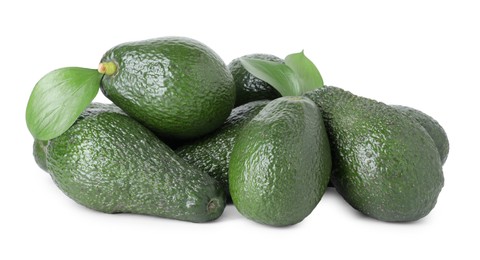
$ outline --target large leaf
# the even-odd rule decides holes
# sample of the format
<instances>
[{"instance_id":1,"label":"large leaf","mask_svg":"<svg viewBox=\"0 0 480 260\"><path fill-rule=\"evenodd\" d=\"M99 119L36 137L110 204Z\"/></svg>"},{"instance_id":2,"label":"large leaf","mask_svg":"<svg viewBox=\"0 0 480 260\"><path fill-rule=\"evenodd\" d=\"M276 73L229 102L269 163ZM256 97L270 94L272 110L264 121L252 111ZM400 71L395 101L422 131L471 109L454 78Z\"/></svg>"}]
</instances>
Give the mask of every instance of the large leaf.
<instances>
[{"instance_id":1,"label":"large leaf","mask_svg":"<svg viewBox=\"0 0 480 260\"><path fill-rule=\"evenodd\" d=\"M80 68L76 67L68 67L55 70L42 77L34 88L29 99L26 111L26 122L29 130L34 138L41 140L48 140L57 137L66 131L75 121L84 109L88 106L98 93L99 88L102 75L93 69Z\"/></svg>"},{"instance_id":2,"label":"large leaf","mask_svg":"<svg viewBox=\"0 0 480 260\"><path fill-rule=\"evenodd\" d=\"M301 52L288 55L285 59L285 64L294 71L297 79L299 83L302 94L306 92L314 89L323 87L324 83L322 77L320 73L314 64L305 56L303 51Z\"/></svg>"},{"instance_id":3,"label":"large leaf","mask_svg":"<svg viewBox=\"0 0 480 260\"><path fill-rule=\"evenodd\" d=\"M279 91L282 96L297 96L301 94L301 90L297 79L294 71L286 65L281 63L269 61L250 58L241 58L240 60L245 69L253 75L258 78L268 83L278 91Z\"/></svg>"}]
</instances>

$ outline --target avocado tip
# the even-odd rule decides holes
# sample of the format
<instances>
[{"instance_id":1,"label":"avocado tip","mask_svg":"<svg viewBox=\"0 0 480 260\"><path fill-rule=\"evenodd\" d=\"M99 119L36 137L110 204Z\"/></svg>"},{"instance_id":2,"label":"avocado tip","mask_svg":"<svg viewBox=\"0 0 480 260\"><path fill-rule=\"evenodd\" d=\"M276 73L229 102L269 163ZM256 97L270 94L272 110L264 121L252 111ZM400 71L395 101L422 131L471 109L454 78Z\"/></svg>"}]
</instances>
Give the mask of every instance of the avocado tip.
<instances>
[{"instance_id":1,"label":"avocado tip","mask_svg":"<svg viewBox=\"0 0 480 260\"><path fill-rule=\"evenodd\" d=\"M116 72L117 68L116 64L115 63L110 61L111 62L101 62L98 67L98 71L99 73L109 75L109 76L114 74Z\"/></svg>"}]
</instances>

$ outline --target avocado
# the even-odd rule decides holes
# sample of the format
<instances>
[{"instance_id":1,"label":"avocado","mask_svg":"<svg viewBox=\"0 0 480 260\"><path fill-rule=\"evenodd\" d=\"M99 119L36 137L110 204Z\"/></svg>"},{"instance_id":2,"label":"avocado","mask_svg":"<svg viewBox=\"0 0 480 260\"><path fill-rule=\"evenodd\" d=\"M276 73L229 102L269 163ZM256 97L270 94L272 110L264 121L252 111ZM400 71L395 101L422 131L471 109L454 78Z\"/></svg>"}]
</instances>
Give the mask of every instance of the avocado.
<instances>
[{"instance_id":1,"label":"avocado","mask_svg":"<svg viewBox=\"0 0 480 260\"><path fill-rule=\"evenodd\" d=\"M55 183L65 194L78 203L92 209L107 213L130 213L150 215L193 222L204 222L214 220L222 214L225 206L225 195L221 186L213 178L189 165L179 157L150 131L142 125L119 110L116 106L94 103L84 111L74 125L59 137L49 140L44 149L35 154L37 162L45 160L45 166Z\"/></svg>"},{"instance_id":2,"label":"avocado","mask_svg":"<svg viewBox=\"0 0 480 260\"><path fill-rule=\"evenodd\" d=\"M300 222L309 215L319 202L327 187L331 171L331 157L327 135L322 119L321 111L312 101L304 97L291 97L287 96L276 99L267 104L254 118L243 127L237 137L231 156L229 168L229 186L233 203L241 214L256 222L274 226L283 226L292 225Z\"/></svg>"},{"instance_id":3,"label":"avocado","mask_svg":"<svg viewBox=\"0 0 480 260\"><path fill-rule=\"evenodd\" d=\"M270 100L260 100L247 103L233 109L230 115L224 123L221 128L208 135L185 144L176 149L175 152L187 162L191 164L195 167L207 173L218 181L223 187L227 195L229 201L228 180L228 170L231 153L237 136L244 125L246 125Z\"/></svg>"},{"instance_id":4,"label":"avocado","mask_svg":"<svg viewBox=\"0 0 480 260\"><path fill-rule=\"evenodd\" d=\"M233 76L234 82L235 82L236 94L235 107L239 106L246 103L257 100L261 100L265 99L272 100L276 98L281 97L280 93L268 83L254 76L245 69L241 63L240 58L249 58L258 59L280 63L284 63L283 59L281 59L273 55L257 53L258 54L251 54L242 56L231 61L227 66Z\"/></svg>"},{"instance_id":5,"label":"avocado","mask_svg":"<svg viewBox=\"0 0 480 260\"><path fill-rule=\"evenodd\" d=\"M439 124L437 120L421 111L410 107L398 105L391 105L396 109L405 115L412 118L422 125L427 132L433 140L436 146L439 153L441 159L442 165L446 162L448 156L449 150L449 143L447 135L443 127Z\"/></svg>"},{"instance_id":6,"label":"avocado","mask_svg":"<svg viewBox=\"0 0 480 260\"><path fill-rule=\"evenodd\" d=\"M101 82L101 89L104 95L128 114L163 138L192 139L208 133L219 127L229 115L235 102L235 90L233 78L225 64L215 52L205 45L195 40L182 37L165 37L121 44L105 52L98 70L102 67L114 68L106 72Z\"/></svg>"},{"instance_id":7,"label":"avocado","mask_svg":"<svg viewBox=\"0 0 480 260\"><path fill-rule=\"evenodd\" d=\"M37 165L43 170L48 172L46 164L46 160L45 151L47 147L48 141L41 140L35 139L34 141L33 150L33 154Z\"/></svg>"},{"instance_id":8,"label":"avocado","mask_svg":"<svg viewBox=\"0 0 480 260\"><path fill-rule=\"evenodd\" d=\"M358 96L337 87L324 87L304 94L321 107L332 150L333 164L332 182L336 189L346 201L356 209L366 215L382 221L397 222L415 221L427 215L434 207L444 183L441 160L434 142L425 129L415 120L406 116L393 107L377 101Z\"/></svg>"}]
</instances>

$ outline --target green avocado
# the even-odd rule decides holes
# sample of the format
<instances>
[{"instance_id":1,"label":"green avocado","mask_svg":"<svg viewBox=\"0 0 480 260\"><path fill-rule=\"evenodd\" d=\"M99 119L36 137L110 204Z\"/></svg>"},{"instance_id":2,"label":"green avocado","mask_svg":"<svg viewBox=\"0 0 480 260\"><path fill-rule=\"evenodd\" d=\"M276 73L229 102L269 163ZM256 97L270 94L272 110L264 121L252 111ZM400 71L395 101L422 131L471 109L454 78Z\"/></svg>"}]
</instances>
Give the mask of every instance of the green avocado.
<instances>
[{"instance_id":1,"label":"green avocado","mask_svg":"<svg viewBox=\"0 0 480 260\"><path fill-rule=\"evenodd\" d=\"M449 143L448 138L445 131L442 126L438 122L438 121L423 112L416 109L410 107L397 105L393 105L393 107L402 113L414 119L423 126L425 130L426 130L433 140L436 146L440 156L443 165L446 161L448 156L449 150Z\"/></svg>"},{"instance_id":2,"label":"green avocado","mask_svg":"<svg viewBox=\"0 0 480 260\"><path fill-rule=\"evenodd\" d=\"M179 157L149 130L114 106L94 103L84 111L72 127L60 136L42 144L42 149L35 149L35 160L43 165L59 188L74 201L89 208L106 213L130 213L150 215L193 222L204 222L214 220L222 214L225 206L225 194L219 183L205 173L192 167Z\"/></svg>"},{"instance_id":3,"label":"green avocado","mask_svg":"<svg viewBox=\"0 0 480 260\"><path fill-rule=\"evenodd\" d=\"M240 58L250 58L276 62L281 63L285 62L283 60L273 55L267 54L249 54L233 60L228 64L228 68L233 76L235 84L236 92L236 97L235 106L239 106L246 103L257 100L263 100L265 99L272 100L281 96L279 92L268 83L254 76L245 69L241 63Z\"/></svg>"},{"instance_id":4,"label":"green avocado","mask_svg":"<svg viewBox=\"0 0 480 260\"><path fill-rule=\"evenodd\" d=\"M380 102L357 96L351 93L335 87L325 87L304 94L321 107L332 150L333 164L332 183L347 202L365 215L384 221L395 222L403 222L417 220L427 215L434 207L444 183L441 160L434 142L425 129L415 120L406 116L395 108Z\"/></svg>"},{"instance_id":5,"label":"green avocado","mask_svg":"<svg viewBox=\"0 0 480 260\"><path fill-rule=\"evenodd\" d=\"M235 90L233 78L225 64L215 52L205 45L195 40L181 37L164 37L148 40L121 44L107 51L101 60L100 67L113 68L107 70L101 82L101 89L104 95L132 117L146 126L163 138L192 139L208 133L219 127L229 115L235 102Z\"/></svg>"},{"instance_id":6,"label":"green avocado","mask_svg":"<svg viewBox=\"0 0 480 260\"><path fill-rule=\"evenodd\" d=\"M256 222L274 226L283 226L292 225L300 222L309 215L319 202L327 187L331 171L331 157L329 144L320 109L310 99L303 97L281 97L270 102L249 122L241 130L237 137L231 156L229 168L229 186L233 203L241 214Z\"/></svg>"},{"instance_id":7,"label":"green avocado","mask_svg":"<svg viewBox=\"0 0 480 260\"><path fill-rule=\"evenodd\" d=\"M231 153L237 136L243 127L267 105L271 101L265 100L260 100L247 103L233 109L230 115L224 123L221 128L206 136L183 145L174 151L187 162L207 173L218 181L224 188L229 200L228 179L228 170Z\"/></svg>"},{"instance_id":8,"label":"green avocado","mask_svg":"<svg viewBox=\"0 0 480 260\"><path fill-rule=\"evenodd\" d=\"M41 140L35 139L34 142L33 149L33 153L36 163L42 170L47 171L46 160L46 150L48 142L48 141Z\"/></svg>"}]
</instances>

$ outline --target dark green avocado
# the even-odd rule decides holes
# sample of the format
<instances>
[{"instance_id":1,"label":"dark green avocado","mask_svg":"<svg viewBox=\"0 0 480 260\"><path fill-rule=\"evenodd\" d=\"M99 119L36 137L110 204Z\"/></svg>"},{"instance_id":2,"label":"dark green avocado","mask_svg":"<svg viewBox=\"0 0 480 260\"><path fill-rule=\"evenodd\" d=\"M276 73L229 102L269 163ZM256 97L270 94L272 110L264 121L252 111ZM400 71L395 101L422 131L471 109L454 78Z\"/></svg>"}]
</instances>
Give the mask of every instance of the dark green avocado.
<instances>
[{"instance_id":1,"label":"dark green avocado","mask_svg":"<svg viewBox=\"0 0 480 260\"><path fill-rule=\"evenodd\" d=\"M235 105L236 107L249 102L257 100L272 100L281 96L279 92L268 83L254 76L246 70L240 62L240 58L251 58L283 63L283 60L273 55L267 54L249 54L233 60L228 64L228 68L233 76L235 84L236 92L236 98Z\"/></svg>"},{"instance_id":2,"label":"dark green avocado","mask_svg":"<svg viewBox=\"0 0 480 260\"><path fill-rule=\"evenodd\" d=\"M265 100L260 100L247 103L233 109L232 112L220 129L206 136L183 145L174 151L187 162L191 164L195 167L207 173L218 181L224 188L227 194L227 198L229 197L228 184L228 170L231 153L237 136L241 129L245 125L264 107L271 101Z\"/></svg>"},{"instance_id":3,"label":"dark green avocado","mask_svg":"<svg viewBox=\"0 0 480 260\"><path fill-rule=\"evenodd\" d=\"M446 161L448 156L449 150L449 143L448 138L445 131L441 125L439 124L437 120L421 111L410 107L397 105L393 105L394 108L406 115L414 119L423 126L425 130L426 130L433 140L436 146L440 156L443 165Z\"/></svg>"},{"instance_id":4,"label":"dark green avocado","mask_svg":"<svg viewBox=\"0 0 480 260\"><path fill-rule=\"evenodd\" d=\"M326 131L324 126L320 109L310 99L303 97L283 97L274 100L269 103L249 122L241 130L237 137L231 156L229 168L229 186L233 203L241 214L256 222L274 226L283 226L292 225L300 222L309 215L319 202L327 187L331 171L331 155Z\"/></svg>"},{"instance_id":5,"label":"dark green avocado","mask_svg":"<svg viewBox=\"0 0 480 260\"><path fill-rule=\"evenodd\" d=\"M235 89L233 79L231 74L222 60L215 52L205 45L195 40L181 37L165 37L148 40L121 44L107 51L101 60L101 66L114 64L114 73L106 73L101 82L101 89L105 96L112 101L129 115L164 138L187 139L195 138L211 132L220 126L231 112L235 101Z\"/></svg>"},{"instance_id":6,"label":"dark green avocado","mask_svg":"<svg viewBox=\"0 0 480 260\"><path fill-rule=\"evenodd\" d=\"M46 149L48 142L49 141L39 140L35 139L34 142L33 149L33 153L36 163L42 170L47 171L48 171L46 165Z\"/></svg>"},{"instance_id":7,"label":"dark green avocado","mask_svg":"<svg viewBox=\"0 0 480 260\"><path fill-rule=\"evenodd\" d=\"M333 164L332 182L337 190L349 204L364 214L383 221L397 222L414 221L426 216L434 207L440 192L444 184L441 161L434 142L425 129L415 120L406 116L391 106L369 99L360 97L336 87L324 87L305 94L321 107L332 150Z\"/></svg>"},{"instance_id":8,"label":"dark green avocado","mask_svg":"<svg viewBox=\"0 0 480 260\"><path fill-rule=\"evenodd\" d=\"M109 213L130 213L150 215L193 222L204 222L214 220L222 214L225 206L225 194L219 183L209 176L186 163L149 130L114 106L95 103L85 110L72 127L60 136L42 144L43 149L36 149L35 159L48 171L56 184L65 194L78 203L94 210Z\"/></svg>"}]
</instances>

